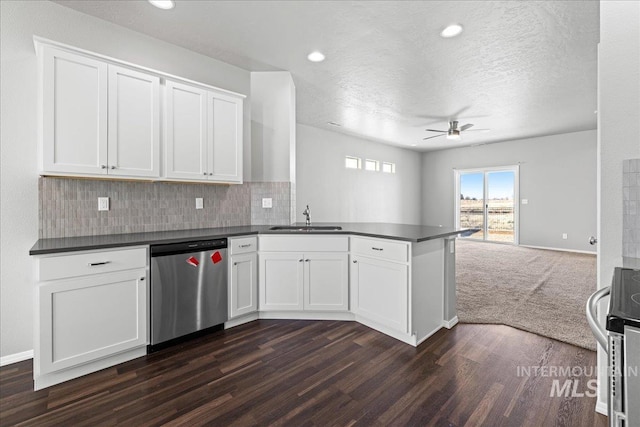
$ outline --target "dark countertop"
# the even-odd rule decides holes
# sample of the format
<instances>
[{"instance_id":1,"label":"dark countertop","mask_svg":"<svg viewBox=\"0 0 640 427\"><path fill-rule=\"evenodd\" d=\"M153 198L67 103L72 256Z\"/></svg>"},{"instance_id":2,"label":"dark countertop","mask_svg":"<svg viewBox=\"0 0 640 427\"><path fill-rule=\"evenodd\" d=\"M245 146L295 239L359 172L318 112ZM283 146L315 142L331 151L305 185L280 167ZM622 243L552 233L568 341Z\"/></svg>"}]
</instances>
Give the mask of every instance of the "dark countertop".
<instances>
[{"instance_id":1,"label":"dark countertop","mask_svg":"<svg viewBox=\"0 0 640 427\"><path fill-rule=\"evenodd\" d=\"M466 229L458 229L446 227L383 223L311 223L316 226L340 226L343 230L333 231L294 231L270 230L271 225L251 226L239 226L201 229L166 231L76 237L39 239L29 251L29 255L40 255L56 253L141 245L176 243L194 240L205 240L228 237L263 234L349 234L379 238L385 238L413 242L418 242L451 236L470 231ZM304 226L304 223L296 223L297 226Z\"/></svg>"}]
</instances>

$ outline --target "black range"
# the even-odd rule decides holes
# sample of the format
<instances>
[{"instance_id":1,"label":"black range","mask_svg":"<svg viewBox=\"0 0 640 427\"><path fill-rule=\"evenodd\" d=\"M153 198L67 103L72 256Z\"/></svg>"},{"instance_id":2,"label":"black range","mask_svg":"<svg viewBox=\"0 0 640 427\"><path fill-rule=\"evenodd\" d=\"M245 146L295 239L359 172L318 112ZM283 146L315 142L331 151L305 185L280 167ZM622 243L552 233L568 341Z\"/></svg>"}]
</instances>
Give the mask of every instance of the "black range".
<instances>
[{"instance_id":1,"label":"black range","mask_svg":"<svg viewBox=\"0 0 640 427\"><path fill-rule=\"evenodd\" d=\"M616 267L614 273L614 277L612 282L609 307L609 311L607 317L607 330L623 334L625 325L640 328L640 270L636 269Z\"/></svg>"}]
</instances>

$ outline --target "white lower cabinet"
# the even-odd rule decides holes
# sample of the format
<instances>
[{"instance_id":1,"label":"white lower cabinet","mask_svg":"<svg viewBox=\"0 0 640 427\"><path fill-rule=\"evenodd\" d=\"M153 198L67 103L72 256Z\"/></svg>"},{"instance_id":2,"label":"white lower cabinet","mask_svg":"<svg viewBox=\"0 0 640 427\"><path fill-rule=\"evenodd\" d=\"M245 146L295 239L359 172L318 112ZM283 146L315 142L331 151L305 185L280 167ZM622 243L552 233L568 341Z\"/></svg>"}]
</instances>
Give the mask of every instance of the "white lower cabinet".
<instances>
[{"instance_id":1,"label":"white lower cabinet","mask_svg":"<svg viewBox=\"0 0 640 427\"><path fill-rule=\"evenodd\" d=\"M348 238L340 236L318 236L308 237L275 235L261 237L260 244L261 250L268 249L260 253L259 270L259 311L332 311L345 312L349 310L348 255ZM285 248L299 249L296 251L284 251Z\"/></svg>"},{"instance_id":2,"label":"white lower cabinet","mask_svg":"<svg viewBox=\"0 0 640 427\"><path fill-rule=\"evenodd\" d=\"M34 371L35 389L46 387L141 356L146 353L147 335L147 248L136 248L123 250L98 251L42 257L39 261L39 280L36 295L36 335L34 349Z\"/></svg>"},{"instance_id":3,"label":"white lower cabinet","mask_svg":"<svg viewBox=\"0 0 640 427\"><path fill-rule=\"evenodd\" d=\"M409 298L408 265L359 255L352 255L351 272L350 278L351 284L351 310L357 315L402 333L408 333L409 311Z\"/></svg>"},{"instance_id":4,"label":"white lower cabinet","mask_svg":"<svg viewBox=\"0 0 640 427\"><path fill-rule=\"evenodd\" d=\"M345 253L314 253L305 255L304 270L304 310L348 311L348 255Z\"/></svg>"},{"instance_id":5,"label":"white lower cabinet","mask_svg":"<svg viewBox=\"0 0 640 427\"><path fill-rule=\"evenodd\" d=\"M281 253L261 253L259 264L259 288L260 302L259 306L260 310L296 311L303 310L304 253L295 253L283 252Z\"/></svg>"},{"instance_id":6,"label":"white lower cabinet","mask_svg":"<svg viewBox=\"0 0 640 427\"><path fill-rule=\"evenodd\" d=\"M230 260L231 265L230 272L230 285L229 300L230 304L229 311L229 318L231 319L251 313L256 312L258 308L257 297L257 254L254 252L245 254L231 255Z\"/></svg>"}]
</instances>

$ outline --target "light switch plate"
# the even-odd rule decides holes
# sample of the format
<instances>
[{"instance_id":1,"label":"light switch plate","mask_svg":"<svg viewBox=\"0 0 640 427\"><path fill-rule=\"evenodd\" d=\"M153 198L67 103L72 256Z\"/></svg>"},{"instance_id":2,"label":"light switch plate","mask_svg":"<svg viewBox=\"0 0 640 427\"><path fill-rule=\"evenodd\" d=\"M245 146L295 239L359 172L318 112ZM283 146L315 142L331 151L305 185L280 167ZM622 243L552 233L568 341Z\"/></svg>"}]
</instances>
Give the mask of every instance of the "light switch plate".
<instances>
[{"instance_id":1,"label":"light switch plate","mask_svg":"<svg viewBox=\"0 0 640 427\"><path fill-rule=\"evenodd\" d=\"M272 198L262 198L262 207L265 208L272 208Z\"/></svg>"},{"instance_id":2,"label":"light switch plate","mask_svg":"<svg viewBox=\"0 0 640 427\"><path fill-rule=\"evenodd\" d=\"M108 211L109 209L109 197L99 197L98 200L98 211Z\"/></svg>"},{"instance_id":3,"label":"light switch plate","mask_svg":"<svg viewBox=\"0 0 640 427\"><path fill-rule=\"evenodd\" d=\"M528 204L528 199L521 199L521 204L525 205Z\"/></svg>"},{"instance_id":4,"label":"light switch plate","mask_svg":"<svg viewBox=\"0 0 640 427\"><path fill-rule=\"evenodd\" d=\"M562 235L562 239L566 240L567 238L568 240L568 235L567 233L563 233Z\"/></svg>"},{"instance_id":5,"label":"light switch plate","mask_svg":"<svg viewBox=\"0 0 640 427\"><path fill-rule=\"evenodd\" d=\"M203 198L196 198L195 201L196 205L196 209L203 209Z\"/></svg>"}]
</instances>

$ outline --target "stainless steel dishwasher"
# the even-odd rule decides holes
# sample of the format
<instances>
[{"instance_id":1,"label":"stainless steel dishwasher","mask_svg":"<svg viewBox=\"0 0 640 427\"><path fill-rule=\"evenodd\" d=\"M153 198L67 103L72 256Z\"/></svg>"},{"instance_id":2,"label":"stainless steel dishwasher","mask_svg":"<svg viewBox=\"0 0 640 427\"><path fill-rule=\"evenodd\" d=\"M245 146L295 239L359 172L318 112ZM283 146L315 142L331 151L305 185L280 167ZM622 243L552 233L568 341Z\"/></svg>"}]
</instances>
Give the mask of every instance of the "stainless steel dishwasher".
<instances>
[{"instance_id":1,"label":"stainless steel dishwasher","mask_svg":"<svg viewBox=\"0 0 640 427\"><path fill-rule=\"evenodd\" d=\"M178 341L212 329L220 329L228 319L227 290L227 239L221 239L172 244L152 245L150 250L151 262L150 349L152 351Z\"/></svg>"}]
</instances>

